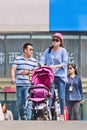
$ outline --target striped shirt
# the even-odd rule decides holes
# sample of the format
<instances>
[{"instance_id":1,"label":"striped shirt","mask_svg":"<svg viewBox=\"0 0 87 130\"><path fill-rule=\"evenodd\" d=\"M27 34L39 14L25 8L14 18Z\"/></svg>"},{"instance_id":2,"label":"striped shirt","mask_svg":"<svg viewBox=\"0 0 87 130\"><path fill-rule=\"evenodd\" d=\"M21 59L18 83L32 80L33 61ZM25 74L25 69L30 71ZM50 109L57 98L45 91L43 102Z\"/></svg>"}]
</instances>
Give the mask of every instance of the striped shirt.
<instances>
[{"instance_id":1,"label":"striped shirt","mask_svg":"<svg viewBox=\"0 0 87 130\"><path fill-rule=\"evenodd\" d=\"M28 58L30 59L25 59L22 54L21 56L17 56L14 60L12 66L12 67L16 67L16 86L28 86L30 82L29 79L29 75L21 75L21 72L24 70L30 70L34 69L38 67L38 63L36 59L32 57Z\"/></svg>"}]
</instances>

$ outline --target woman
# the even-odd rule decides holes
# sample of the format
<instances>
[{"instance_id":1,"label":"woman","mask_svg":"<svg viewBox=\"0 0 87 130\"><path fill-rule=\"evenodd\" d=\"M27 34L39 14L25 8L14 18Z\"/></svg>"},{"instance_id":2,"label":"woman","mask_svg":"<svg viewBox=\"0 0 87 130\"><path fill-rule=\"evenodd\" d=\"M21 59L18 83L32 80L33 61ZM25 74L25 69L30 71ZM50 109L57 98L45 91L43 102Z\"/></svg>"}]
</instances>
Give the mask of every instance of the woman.
<instances>
[{"instance_id":1,"label":"woman","mask_svg":"<svg viewBox=\"0 0 87 130\"><path fill-rule=\"evenodd\" d=\"M81 120L81 107L80 106L83 101L82 85L81 79L77 73L76 65L74 64L69 64L68 67L68 73L69 71L68 78L68 82L66 86L66 101L69 111L69 119L72 120Z\"/></svg>"},{"instance_id":2,"label":"woman","mask_svg":"<svg viewBox=\"0 0 87 130\"><path fill-rule=\"evenodd\" d=\"M1 106L1 102L0 104L0 121L5 119L4 118L3 112Z\"/></svg>"},{"instance_id":3,"label":"woman","mask_svg":"<svg viewBox=\"0 0 87 130\"><path fill-rule=\"evenodd\" d=\"M54 70L54 82L57 87L58 91L58 93L60 104L61 112L60 119L63 120L64 120L64 115L65 99L65 90L67 79L67 69L68 57L67 52L63 45L64 42L63 41L64 39L62 34L60 33L56 33L52 35L52 46L49 48L47 48L41 58L40 62L41 66L45 66L44 65L48 66Z\"/></svg>"},{"instance_id":4,"label":"woman","mask_svg":"<svg viewBox=\"0 0 87 130\"><path fill-rule=\"evenodd\" d=\"M9 110L8 109L6 104L4 104L6 103L2 104L2 109L4 117L4 120L13 120L13 115L11 111Z\"/></svg>"}]
</instances>

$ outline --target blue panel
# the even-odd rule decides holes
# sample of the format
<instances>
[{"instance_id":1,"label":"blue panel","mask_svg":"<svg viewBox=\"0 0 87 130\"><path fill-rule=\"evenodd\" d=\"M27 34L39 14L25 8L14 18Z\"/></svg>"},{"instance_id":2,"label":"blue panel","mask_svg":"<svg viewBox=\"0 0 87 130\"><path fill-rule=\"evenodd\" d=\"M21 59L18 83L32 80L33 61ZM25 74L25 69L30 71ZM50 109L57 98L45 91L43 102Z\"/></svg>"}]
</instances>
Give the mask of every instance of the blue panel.
<instances>
[{"instance_id":1,"label":"blue panel","mask_svg":"<svg viewBox=\"0 0 87 130\"><path fill-rule=\"evenodd\" d=\"M50 0L50 6L49 21L50 21L49 26L49 30L52 31L87 31L87 0Z\"/></svg>"}]
</instances>

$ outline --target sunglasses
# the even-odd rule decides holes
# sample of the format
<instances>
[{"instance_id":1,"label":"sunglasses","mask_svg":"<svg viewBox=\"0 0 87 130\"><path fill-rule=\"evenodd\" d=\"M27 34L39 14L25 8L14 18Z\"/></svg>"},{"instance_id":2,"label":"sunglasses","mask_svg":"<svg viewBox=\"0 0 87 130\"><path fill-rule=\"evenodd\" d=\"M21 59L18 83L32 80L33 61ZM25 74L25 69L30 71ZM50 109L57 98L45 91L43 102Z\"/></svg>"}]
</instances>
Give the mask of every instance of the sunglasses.
<instances>
[{"instance_id":1,"label":"sunglasses","mask_svg":"<svg viewBox=\"0 0 87 130\"><path fill-rule=\"evenodd\" d=\"M71 70L73 68L71 67L67 68Z\"/></svg>"},{"instance_id":2,"label":"sunglasses","mask_svg":"<svg viewBox=\"0 0 87 130\"><path fill-rule=\"evenodd\" d=\"M55 42L57 42L61 41L58 39L52 39L53 42L57 41Z\"/></svg>"},{"instance_id":3,"label":"sunglasses","mask_svg":"<svg viewBox=\"0 0 87 130\"><path fill-rule=\"evenodd\" d=\"M33 47L31 50L31 48L28 50L33 51L34 51Z\"/></svg>"}]
</instances>

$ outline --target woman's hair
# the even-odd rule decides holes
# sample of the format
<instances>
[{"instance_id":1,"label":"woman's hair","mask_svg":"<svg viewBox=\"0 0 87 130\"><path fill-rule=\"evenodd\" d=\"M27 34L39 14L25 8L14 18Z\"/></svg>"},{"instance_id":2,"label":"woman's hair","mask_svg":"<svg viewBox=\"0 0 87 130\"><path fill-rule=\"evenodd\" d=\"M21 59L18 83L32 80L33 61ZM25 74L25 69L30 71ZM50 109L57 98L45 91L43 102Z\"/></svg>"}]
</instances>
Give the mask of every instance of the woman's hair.
<instances>
[{"instance_id":1,"label":"woman's hair","mask_svg":"<svg viewBox=\"0 0 87 130\"><path fill-rule=\"evenodd\" d=\"M62 41L59 37L60 41L60 46L63 47L64 47L64 41Z\"/></svg>"},{"instance_id":2,"label":"woman's hair","mask_svg":"<svg viewBox=\"0 0 87 130\"><path fill-rule=\"evenodd\" d=\"M3 106L5 106L5 110L2 112L6 113L8 108L6 103L2 103L1 105L3 109Z\"/></svg>"},{"instance_id":3,"label":"woman's hair","mask_svg":"<svg viewBox=\"0 0 87 130\"><path fill-rule=\"evenodd\" d=\"M77 68L75 64L73 63L69 63L68 65L68 69L71 65L72 68L74 68L76 76L78 73L77 72Z\"/></svg>"},{"instance_id":4,"label":"woman's hair","mask_svg":"<svg viewBox=\"0 0 87 130\"><path fill-rule=\"evenodd\" d=\"M51 47L49 47L48 53L50 53L53 47L52 45Z\"/></svg>"}]
</instances>

